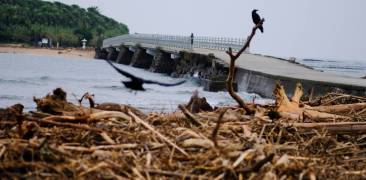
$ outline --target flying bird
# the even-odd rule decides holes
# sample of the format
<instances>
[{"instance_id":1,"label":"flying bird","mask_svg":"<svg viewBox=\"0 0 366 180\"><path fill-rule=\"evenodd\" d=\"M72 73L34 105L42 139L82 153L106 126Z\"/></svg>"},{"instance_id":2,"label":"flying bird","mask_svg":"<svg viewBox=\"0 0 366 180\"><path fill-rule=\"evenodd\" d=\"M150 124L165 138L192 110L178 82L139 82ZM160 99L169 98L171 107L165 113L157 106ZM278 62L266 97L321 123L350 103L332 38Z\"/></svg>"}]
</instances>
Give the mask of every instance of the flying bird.
<instances>
[{"instance_id":1,"label":"flying bird","mask_svg":"<svg viewBox=\"0 0 366 180\"><path fill-rule=\"evenodd\" d=\"M261 20L261 18L257 13L258 10L256 9L255 8L252 12L252 18L255 25L257 25ZM258 27L263 34L263 32L264 30L262 25Z\"/></svg>"},{"instance_id":2,"label":"flying bird","mask_svg":"<svg viewBox=\"0 0 366 180\"><path fill-rule=\"evenodd\" d=\"M162 86L176 86L185 83L185 80L180 82L171 84L158 82L157 81L147 80L137 77L127 72L122 70L117 67L111 62L108 60L106 60L117 72L126 77L132 79L129 81L122 81L122 82L127 88L138 91L145 91L145 90L142 85L145 83L148 84L156 84Z\"/></svg>"}]
</instances>

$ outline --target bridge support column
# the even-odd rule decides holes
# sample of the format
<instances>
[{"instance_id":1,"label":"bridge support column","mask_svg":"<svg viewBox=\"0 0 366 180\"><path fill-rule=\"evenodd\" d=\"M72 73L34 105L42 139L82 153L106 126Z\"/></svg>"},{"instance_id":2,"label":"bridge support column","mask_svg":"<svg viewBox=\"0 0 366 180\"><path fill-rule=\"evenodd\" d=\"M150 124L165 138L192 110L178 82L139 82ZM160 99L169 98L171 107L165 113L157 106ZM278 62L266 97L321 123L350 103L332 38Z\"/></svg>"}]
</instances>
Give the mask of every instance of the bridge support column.
<instances>
[{"instance_id":1,"label":"bridge support column","mask_svg":"<svg viewBox=\"0 0 366 180\"><path fill-rule=\"evenodd\" d=\"M122 64L128 65L132 62L131 61L133 54L129 49L128 47L121 45L119 49L120 49L119 53L116 60L117 63Z\"/></svg>"},{"instance_id":2,"label":"bridge support column","mask_svg":"<svg viewBox=\"0 0 366 180\"><path fill-rule=\"evenodd\" d=\"M161 50L157 50L152 62L152 64L150 68L150 71L160 73L165 73L170 75L175 69L175 64L176 66L175 60L170 58L170 53L167 53Z\"/></svg>"},{"instance_id":3,"label":"bridge support column","mask_svg":"<svg viewBox=\"0 0 366 180\"><path fill-rule=\"evenodd\" d=\"M115 49L117 48L111 47L106 51L108 51L107 60L114 61L116 61L118 55L118 51Z\"/></svg>"},{"instance_id":4,"label":"bridge support column","mask_svg":"<svg viewBox=\"0 0 366 180\"><path fill-rule=\"evenodd\" d=\"M103 49L101 48L96 48L95 51L95 58L98 59L107 59L108 52L107 51L104 47Z\"/></svg>"},{"instance_id":5,"label":"bridge support column","mask_svg":"<svg viewBox=\"0 0 366 180\"><path fill-rule=\"evenodd\" d=\"M149 69L152 63L153 58L154 57L148 54L147 54L145 49L138 47L136 47L134 54L132 57L131 63L133 67L141 68L145 69Z\"/></svg>"}]
</instances>

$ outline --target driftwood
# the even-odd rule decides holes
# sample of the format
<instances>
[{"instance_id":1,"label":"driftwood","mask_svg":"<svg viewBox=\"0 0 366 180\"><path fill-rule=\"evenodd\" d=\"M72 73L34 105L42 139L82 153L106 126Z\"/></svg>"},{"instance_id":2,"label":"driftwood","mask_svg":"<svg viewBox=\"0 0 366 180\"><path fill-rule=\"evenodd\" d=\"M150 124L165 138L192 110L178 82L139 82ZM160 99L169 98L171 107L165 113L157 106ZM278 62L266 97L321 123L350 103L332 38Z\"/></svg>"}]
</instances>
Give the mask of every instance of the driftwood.
<instances>
[{"instance_id":1,"label":"driftwood","mask_svg":"<svg viewBox=\"0 0 366 180\"><path fill-rule=\"evenodd\" d=\"M276 110L278 112L283 112L296 114L300 114L303 112L303 108L300 107L300 99L303 93L302 91L302 87L300 83L297 83L294 93L294 94L290 101L286 94L285 89L278 83L277 83L275 88L274 91Z\"/></svg>"},{"instance_id":2,"label":"driftwood","mask_svg":"<svg viewBox=\"0 0 366 180\"><path fill-rule=\"evenodd\" d=\"M324 106L310 107L306 109L308 109L321 112L332 113L336 114L337 113L342 113L342 114L351 112L352 111L359 111L365 109L366 109L366 103L356 103L354 104L342 104L338 105Z\"/></svg>"},{"instance_id":3,"label":"driftwood","mask_svg":"<svg viewBox=\"0 0 366 180\"><path fill-rule=\"evenodd\" d=\"M209 111L213 111L213 110L212 106L208 103L205 97L199 97L197 89L193 94L190 100L186 106L186 107L190 112L195 113L199 113L201 111L205 111L205 112Z\"/></svg>"},{"instance_id":4,"label":"driftwood","mask_svg":"<svg viewBox=\"0 0 366 180\"><path fill-rule=\"evenodd\" d=\"M94 108L95 107L94 94L91 94L87 92L78 100L80 107L84 98L87 99L88 99L90 107L90 108Z\"/></svg>"},{"instance_id":5,"label":"driftwood","mask_svg":"<svg viewBox=\"0 0 366 180\"><path fill-rule=\"evenodd\" d=\"M362 103L366 101L366 97L357 96L346 94L331 92L323 96L312 98L314 99L309 100L308 104L311 106L326 106L342 104L349 104Z\"/></svg>"},{"instance_id":6,"label":"driftwood","mask_svg":"<svg viewBox=\"0 0 366 180\"><path fill-rule=\"evenodd\" d=\"M312 130L316 129L317 130L325 130L332 133L341 134L356 134L360 133L362 134L366 133L366 122L340 122L336 123L283 123L282 125L286 127L295 127L301 129L305 129Z\"/></svg>"},{"instance_id":7,"label":"driftwood","mask_svg":"<svg viewBox=\"0 0 366 180\"><path fill-rule=\"evenodd\" d=\"M66 98L67 96L66 92L60 88L58 88L54 90L52 94L48 94L46 97L39 99L35 97L33 99L34 101L37 105L37 110L42 112L47 113L54 115L63 115L68 114L74 112L80 112L80 107L68 102Z\"/></svg>"},{"instance_id":8,"label":"driftwood","mask_svg":"<svg viewBox=\"0 0 366 180\"><path fill-rule=\"evenodd\" d=\"M16 121L20 119L18 118L22 115L24 107L24 106L20 104L16 104L12 106L7 108L3 109L0 108L0 121Z\"/></svg>"},{"instance_id":9,"label":"driftwood","mask_svg":"<svg viewBox=\"0 0 366 180\"><path fill-rule=\"evenodd\" d=\"M65 123L57 122L49 120L39 119L27 118L26 121L30 121L38 123L47 125L51 125L61 127L65 127L70 128L79 129L101 133L104 131L102 130L97 128L93 128L87 125L83 124Z\"/></svg>"},{"instance_id":10,"label":"driftwood","mask_svg":"<svg viewBox=\"0 0 366 180\"><path fill-rule=\"evenodd\" d=\"M235 73L235 62L240 56L250 45L250 43L252 39L256 33L256 30L263 25L264 21L264 19L261 19L261 20L258 24L254 26L251 33L248 37L244 45L238 52L235 56L233 53L232 48L228 48L230 49L226 52L230 57L230 62L229 73L226 82L226 86L229 93L234 100L237 101L237 102L241 108L245 109L248 114L254 114L255 112L255 110L254 110L246 105L246 104L239 95L235 93L233 86L234 77Z\"/></svg>"},{"instance_id":11,"label":"driftwood","mask_svg":"<svg viewBox=\"0 0 366 180\"><path fill-rule=\"evenodd\" d=\"M190 121L188 122L196 126L204 126L198 119L196 116L191 113L182 105L178 105L178 107L183 113L187 118Z\"/></svg>"},{"instance_id":12,"label":"driftwood","mask_svg":"<svg viewBox=\"0 0 366 180\"><path fill-rule=\"evenodd\" d=\"M211 138L214 143L215 147L218 147L217 138L217 137L219 130L220 126L222 122L223 117L227 110L223 110L225 111L221 112L219 116L215 127L212 133L212 134Z\"/></svg>"},{"instance_id":13,"label":"driftwood","mask_svg":"<svg viewBox=\"0 0 366 180\"><path fill-rule=\"evenodd\" d=\"M147 118L147 115L138 109L128 105L119 104L115 103L101 103L96 106L95 109L106 111L117 111L122 112L126 114L128 114L128 110L132 111L134 114L143 119Z\"/></svg>"},{"instance_id":14,"label":"driftwood","mask_svg":"<svg viewBox=\"0 0 366 180\"><path fill-rule=\"evenodd\" d=\"M187 156L189 156L187 152L186 152L181 148L174 143L166 137L159 132L157 131L150 125L146 122L141 119L130 111L129 110L129 114L136 122L141 124L146 128L150 130L155 134L161 138L163 140L173 147L175 148L183 154Z\"/></svg>"},{"instance_id":15,"label":"driftwood","mask_svg":"<svg viewBox=\"0 0 366 180\"><path fill-rule=\"evenodd\" d=\"M58 116L56 115L52 115L42 118L42 120L46 121L59 122L78 123L85 123L95 121L99 121L103 119L113 118L125 120L129 120L130 118L125 113L114 111L103 111L101 112L97 112L90 114L85 114L81 116L74 116L68 115L70 116L62 115Z\"/></svg>"},{"instance_id":16,"label":"driftwood","mask_svg":"<svg viewBox=\"0 0 366 180\"><path fill-rule=\"evenodd\" d=\"M238 171L241 173L258 172L259 172L259 171L266 163L270 162L274 158L274 154L273 153L269 155L263 159L255 163L252 167L240 169Z\"/></svg>"},{"instance_id":17,"label":"driftwood","mask_svg":"<svg viewBox=\"0 0 366 180\"><path fill-rule=\"evenodd\" d=\"M329 105L344 104L362 102L366 101L366 97L363 97L346 94L334 93L329 93L330 98L320 100L325 102L322 102L322 105Z\"/></svg>"},{"instance_id":18,"label":"driftwood","mask_svg":"<svg viewBox=\"0 0 366 180\"><path fill-rule=\"evenodd\" d=\"M59 115L41 112L31 113L23 113L20 105L0 110L0 122L0 158L4 161L0 163L3 178L14 179L30 178L61 179L105 177L119 179L159 179L163 178L234 179L308 179L345 178L362 179L362 170L366 168L364 156L366 124L362 118L366 115L362 104L343 104L346 105L311 107L299 101L300 94L287 99L285 104L302 110L302 114L289 108L282 108L280 115L287 114L290 118L279 117L275 120L270 120L266 113L270 108L273 112L277 107L270 105L257 105L255 115L246 115L244 109L239 107L220 107L214 111L194 114L181 105L182 112L168 113L152 113L145 119L140 118L129 108L116 104L104 104L101 109L70 105L66 105L64 110L58 106ZM353 120L351 116L359 116L358 122L343 122ZM348 111L347 107L354 109ZM325 119L320 115L325 114ZM339 112L333 114L327 112ZM56 101L49 101L50 104ZM69 107L76 107L76 110Z\"/></svg>"},{"instance_id":19,"label":"driftwood","mask_svg":"<svg viewBox=\"0 0 366 180\"><path fill-rule=\"evenodd\" d=\"M275 105L275 109L281 116L285 118L290 119L297 121L310 120L318 122L340 121L341 120L345 121L349 121L353 119L353 117L343 115L352 111L359 111L366 108L366 103L346 104L330 106L321 106L313 107L301 104L300 100L303 93L301 84L297 83L293 96L290 101L287 96L283 87L277 82L274 92L276 102Z\"/></svg>"},{"instance_id":20,"label":"driftwood","mask_svg":"<svg viewBox=\"0 0 366 180\"><path fill-rule=\"evenodd\" d=\"M114 111L105 111L101 112L98 112L90 114L89 119L88 117L88 121L95 121L103 119L107 119L112 118L124 120L128 121L130 118L129 116L122 112Z\"/></svg>"},{"instance_id":21,"label":"driftwood","mask_svg":"<svg viewBox=\"0 0 366 180\"><path fill-rule=\"evenodd\" d=\"M347 121L352 119L351 117L343 116L329 113L321 112L310 109L304 109L303 114L303 118L304 120L307 119L313 120L319 122L333 121L342 120L347 120Z\"/></svg>"},{"instance_id":22,"label":"driftwood","mask_svg":"<svg viewBox=\"0 0 366 180\"><path fill-rule=\"evenodd\" d=\"M201 176L194 175L190 174L173 172L169 171L160 170L152 169L145 169L143 170L142 171L142 172L145 171L152 174L161 175L173 178L176 177L174 178L185 179L209 179L209 178Z\"/></svg>"},{"instance_id":23,"label":"driftwood","mask_svg":"<svg viewBox=\"0 0 366 180\"><path fill-rule=\"evenodd\" d=\"M104 103L96 105L93 99L94 95L89 93L85 93L79 101L79 107L67 101L67 94L62 88L58 88L53 91L53 94L49 94L43 98L34 98L35 104L36 102L38 112L35 113L39 114L43 114L49 118L51 118L47 120L62 121L72 121L76 122L93 120L98 119L106 118L110 118L113 116L116 118L124 119L128 119L127 114L129 110L133 112L136 115L141 118L147 118L147 115L141 111L131 106L113 103ZM88 99L90 104L90 108L86 108L80 105L83 99ZM54 116L47 116L49 115L56 115Z\"/></svg>"}]
</instances>

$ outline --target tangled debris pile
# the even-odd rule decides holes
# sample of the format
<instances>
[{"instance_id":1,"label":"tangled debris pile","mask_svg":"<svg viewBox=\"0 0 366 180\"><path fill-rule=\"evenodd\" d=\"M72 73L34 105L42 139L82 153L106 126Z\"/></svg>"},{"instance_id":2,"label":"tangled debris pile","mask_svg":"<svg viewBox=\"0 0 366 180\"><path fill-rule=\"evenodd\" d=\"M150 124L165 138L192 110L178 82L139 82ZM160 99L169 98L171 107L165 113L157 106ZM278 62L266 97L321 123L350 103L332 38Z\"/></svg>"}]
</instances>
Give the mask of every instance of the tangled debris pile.
<instances>
[{"instance_id":1,"label":"tangled debris pile","mask_svg":"<svg viewBox=\"0 0 366 180\"><path fill-rule=\"evenodd\" d=\"M166 114L151 113L147 115L132 107L110 103L98 105L92 108L72 104L66 101L66 93L61 89L56 89L52 94L40 99L34 99L37 104L37 112L22 113L23 107L19 104L0 110L0 173L2 178L28 178L57 179L61 178L86 179L90 178L117 179L133 178L144 179L172 178L207 179L316 179L359 179L366 178L366 121L366 98L336 94L328 94L319 100L300 102L301 92L301 85L298 85L297 91L291 101L287 98L282 87L278 85L275 91L277 104L264 106L256 105L251 106L256 113L248 116L242 108L232 107L220 107L210 112L204 110L194 114L184 106L179 106L182 111ZM318 106L308 106L316 101Z\"/></svg>"}]
</instances>

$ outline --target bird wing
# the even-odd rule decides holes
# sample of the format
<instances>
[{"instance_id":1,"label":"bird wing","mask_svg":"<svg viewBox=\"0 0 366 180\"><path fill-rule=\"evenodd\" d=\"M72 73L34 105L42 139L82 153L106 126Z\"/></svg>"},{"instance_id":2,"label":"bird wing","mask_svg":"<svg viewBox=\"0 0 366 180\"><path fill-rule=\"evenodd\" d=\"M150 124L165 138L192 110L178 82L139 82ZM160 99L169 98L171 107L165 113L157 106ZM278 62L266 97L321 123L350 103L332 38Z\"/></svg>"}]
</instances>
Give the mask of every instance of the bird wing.
<instances>
[{"instance_id":1,"label":"bird wing","mask_svg":"<svg viewBox=\"0 0 366 180\"><path fill-rule=\"evenodd\" d=\"M156 84L162 86L176 86L182 84L186 82L185 80L175 83L170 84L166 83L163 83L155 81L142 79L135 76L122 70L117 67L111 62L108 60L106 60L116 71L125 76L132 79L139 80L143 81L143 83L152 84Z\"/></svg>"},{"instance_id":2,"label":"bird wing","mask_svg":"<svg viewBox=\"0 0 366 180\"><path fill-rule=\"evenodd\" d=\"M106 60L115 70L124 76L125 76L132 79L140 79L131 74L127 72L122 70L123 69L120 69L114 65L111 61L107 60Z\"/></svg>"},{"instance_id":3,"label":"bird wing","mask_svg":"<svg viewBox=\"0 0 366 180\"><path fill-rule=\"evenodd\" d=\"M165 83L149 80L144 80L144 83L151 84L156 84L162 86L175 86L180 85L186 82L185 80L175 83L169 84L170 83Z\"/></svg>"}]
</instances>

